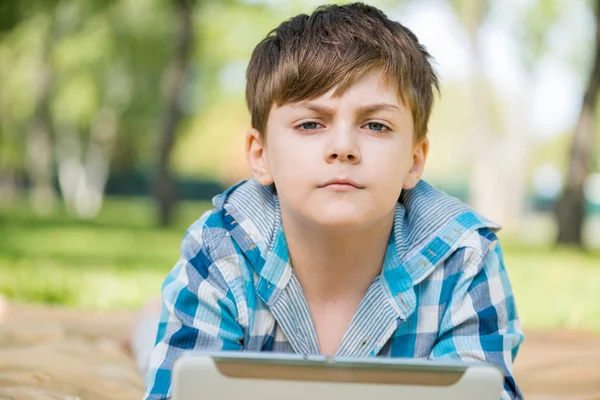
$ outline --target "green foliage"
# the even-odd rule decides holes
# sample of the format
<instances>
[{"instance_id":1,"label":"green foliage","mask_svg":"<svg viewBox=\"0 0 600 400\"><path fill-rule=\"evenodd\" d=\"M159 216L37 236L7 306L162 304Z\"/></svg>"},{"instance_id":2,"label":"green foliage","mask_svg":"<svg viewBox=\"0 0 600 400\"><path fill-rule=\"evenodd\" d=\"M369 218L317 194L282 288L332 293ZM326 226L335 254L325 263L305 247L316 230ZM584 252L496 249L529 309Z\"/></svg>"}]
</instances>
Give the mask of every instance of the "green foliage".
<instances>
[{"instance_id":1,"label":"green foliage","mask_svg":"<svg viewBox=\"0 0 600 400\"><path fill-rule=\"evenodd\" d=\"M522 50L526 65L533 66L549 49L548 47L547 36L550 27L556 23L564 9L564 7L568 1L564 0L545 0L536 2L528 7L522 16L523 22L520 33L523 39L527 41L528 45L523 47Z\"/></svg>"},{"instance_id":2,"label":"green foliage","mask_svg":"<svg viewBox=\"0 0 600 400\"><path fill-rule=\"evenodd\" d=\"M487 17L491 6L490 0L449 0L452 6L459 19L467 31L472 35L476 35L481 26Z\"/></svg>"},{"instance_id":3,"label":"green foliage","mask_svg":"<svg viewBox=\"0 0 600 400\"><path fill-rule=\"evenodd\" d=\"M589 61L591 57L592 41L592 35L585 35L581 28L587 25L582 21L574 20L572 10L581 6L588 9L590 18L592 18L592 0L540 0L529 3L522 13L517 16L518 21L515 33L521 43L519 50L524 64L530 71L534 71L538 62L551 54L571 65L581 76L583 80L587 80L590 68ZM569 36L569 43L566 47L559 41L564 40L565 34Z\"/></svg>"},{"instance_id":4,"label":"green foliage","mask_svg":"<svg viewBox=\"0 0 600 400\"><path fill-rule=\"evenodd\" d=\"M50 13L57 7L61 0L7 0L0 2L0 40L3 34L7 34L18 27L20 23L36 15Z\"/></svg>"}]
</instances>

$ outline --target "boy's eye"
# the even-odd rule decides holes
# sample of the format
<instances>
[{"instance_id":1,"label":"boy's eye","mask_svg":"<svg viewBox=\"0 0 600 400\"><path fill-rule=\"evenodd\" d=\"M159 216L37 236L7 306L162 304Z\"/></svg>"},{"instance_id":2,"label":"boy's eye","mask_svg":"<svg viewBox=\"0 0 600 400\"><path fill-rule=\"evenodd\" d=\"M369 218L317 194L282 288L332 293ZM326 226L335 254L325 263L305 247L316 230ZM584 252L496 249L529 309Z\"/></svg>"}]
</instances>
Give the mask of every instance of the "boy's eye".
<instances>
[{"instance_id":1,"label":"boy's eye","mask_svg":"<svg viewBox=\"0 0 600 400\"><path fill-rule=\"evenodd\" d=\"M301 131L306 131L318 129L322 125L316 122L304 122L295 128Z\"/></svg>"},{"instance_id":2,"label":"boy's eye","mask_svg":"<svg viewBox=\"0 0 600 400\"><path fill-rule=\"evenodd\" d=\"M387 131L390 129L388 127L380 123L374 122L370 122L365 125L366 128L367 126L367 129L378 132L382 132Z\"/></svg>"}]
</instances>

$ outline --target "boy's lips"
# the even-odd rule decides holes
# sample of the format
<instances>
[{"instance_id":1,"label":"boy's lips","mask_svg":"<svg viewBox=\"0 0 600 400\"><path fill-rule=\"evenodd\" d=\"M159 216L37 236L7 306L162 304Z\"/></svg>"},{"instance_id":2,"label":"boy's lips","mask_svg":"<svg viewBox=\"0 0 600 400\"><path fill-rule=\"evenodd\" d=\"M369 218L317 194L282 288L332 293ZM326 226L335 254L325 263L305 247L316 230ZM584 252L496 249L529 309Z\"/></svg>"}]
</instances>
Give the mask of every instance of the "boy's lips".
<instances>
[{"instance_id":1,"label":"boy's lips","mask_svg":"<svg viewBox=\"0 0 600 400\"><path fill-rule=\"evenodd\" d=\"M349 178L336 178L330 180L319 186L319 188L327 188L339 190L362 189L365 187L361 185L355 181Z\"/></svg>"}]
</instances>

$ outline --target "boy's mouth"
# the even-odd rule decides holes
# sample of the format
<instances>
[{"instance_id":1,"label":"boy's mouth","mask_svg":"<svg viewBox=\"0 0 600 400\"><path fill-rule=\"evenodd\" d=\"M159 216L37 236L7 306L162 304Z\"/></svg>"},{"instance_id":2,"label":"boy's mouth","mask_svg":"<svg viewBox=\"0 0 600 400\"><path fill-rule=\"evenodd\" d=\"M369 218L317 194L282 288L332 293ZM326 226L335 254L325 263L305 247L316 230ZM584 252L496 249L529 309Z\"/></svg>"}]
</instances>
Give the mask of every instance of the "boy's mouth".
<instances>
[{"instance_id":1,"label":"boy's mouth","mask_svg":"<svg viewBox=\"0 0 600 400\"><path fill-rule=\"evenodd\" d=\"M356 189L363 189L364 187L353 180L349 178L336 178L330 180L319 186L319 188L325 188L334 190L339 191L344 191Z\"/></svg>"}]
</instances>

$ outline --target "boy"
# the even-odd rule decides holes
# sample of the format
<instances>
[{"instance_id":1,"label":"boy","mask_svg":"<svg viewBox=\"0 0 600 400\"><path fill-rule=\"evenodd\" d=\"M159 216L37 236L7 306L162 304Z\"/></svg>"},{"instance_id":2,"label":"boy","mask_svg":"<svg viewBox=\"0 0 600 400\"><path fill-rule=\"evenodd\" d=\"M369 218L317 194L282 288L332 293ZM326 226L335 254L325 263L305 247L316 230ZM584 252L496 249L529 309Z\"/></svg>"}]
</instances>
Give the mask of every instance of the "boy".
<instances>
[{"instance_id":1,"label":"boy","mask_svg":"<svg viewBox=\"0 0 600 400\"><path fill-rule=\"evenodd\" d=\"M181 258L163 284L163 310L146 380L148 400L169 397L172 362L182 351L200 349L267 351L364 357L375 356L488 361L503 369L505 376L503 399L523 397L512 376L512 363L523 338L495 229L500 228L471 209L420 180L428 152L427 125L438 80L430 64L430 56L406 27L391 21L376 8L362 4L319 7L311 16L299 15L281 24L255 48L248 67L246 96L253 124L246 138L246 154L254 179L239 183L214 199L214 207L189 228L181 247Z\"/></svg>"}]
</instances>

